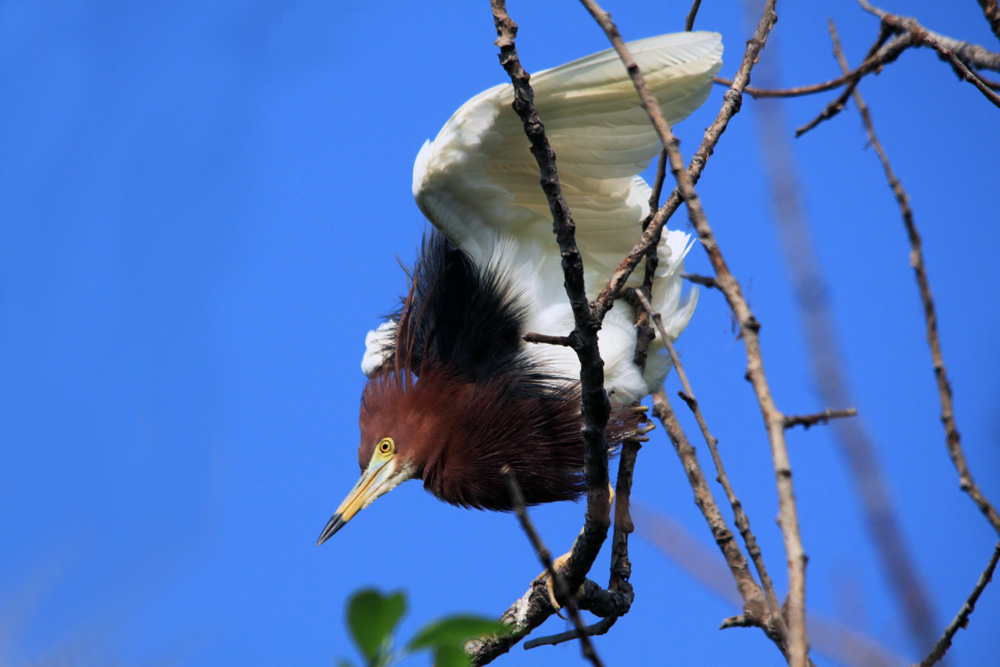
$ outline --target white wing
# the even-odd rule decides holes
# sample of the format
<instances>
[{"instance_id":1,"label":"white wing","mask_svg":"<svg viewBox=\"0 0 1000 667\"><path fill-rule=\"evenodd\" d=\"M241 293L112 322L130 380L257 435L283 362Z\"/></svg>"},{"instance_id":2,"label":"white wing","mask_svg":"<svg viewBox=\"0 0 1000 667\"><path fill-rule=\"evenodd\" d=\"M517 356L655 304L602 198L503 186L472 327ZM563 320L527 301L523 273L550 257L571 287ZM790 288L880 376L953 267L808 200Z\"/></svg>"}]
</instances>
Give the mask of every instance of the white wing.
<instances>
[{"instance_id":1,"label":"white wing","mask_svg":"<svg viewBox=\"0 0 1000 667\"><path fill-rule=\"evenodd\" d=\"M516 288L531 300L528 328L539 333L566 334L574 324L565 295L558 248L551 232L551 216L521 122L512 109L513 91L509 83L482 92L461 107L444 126L435 140L424 144L414 166L413 191L418 205L431 222L479 263L500 262L517 280ZM593 297L638 238L640 222L648 212L649 186L637 175L647 168L662 146L615 51L608 50L531 76L535 104L556 155L561 186L577 226L576 238L584 263L589 294ZM632 42L628 46L671 125L685 118L708 98L712 76L721 68L722 43L718 33L692 32L664 35ZM630 360L635 339L631 309L619 302L606 318L601 334L601 350L605 360L608 386L622 401L640 397L665 376L666 363L653 360L644 379ZM689 246L685 233L665 232L659 250L661 280L652 297L675 337L681 332L693 312L696 291L681 299L681 262ZM575 354L566 348L536 346L537 351L572 376L579 374ZM382 363L377 338L370 334L364 369L372 373ZM381 326L378 335L390 333Z\"/></svg>"},{"instance_id":2,"label":"white wing","mask_svg":"<svg viewBox=\"0 0 1000 667\"><path fill-rule=\"evenodd\" d=\"M646 215L649 190L638 176L663 148L615 51L609 50L531 76L535 104L557 158L560 182L577 227L577 238L588 272L608 276L635 241L636 222ZM483 92L462 106L442 129L435 140L424 145L415 162L412 192L424 214L458 246L483 259L489 255L497 232L544 243L549 252L556 252L552 239L551 216L521 122L511 108L513 89L508 83ZM664 35L632 42L628 45L671 125L684 119L707 99L712 77L721 67L722 43L716 33L695 32Z\"/></svg>"}]
</instances>

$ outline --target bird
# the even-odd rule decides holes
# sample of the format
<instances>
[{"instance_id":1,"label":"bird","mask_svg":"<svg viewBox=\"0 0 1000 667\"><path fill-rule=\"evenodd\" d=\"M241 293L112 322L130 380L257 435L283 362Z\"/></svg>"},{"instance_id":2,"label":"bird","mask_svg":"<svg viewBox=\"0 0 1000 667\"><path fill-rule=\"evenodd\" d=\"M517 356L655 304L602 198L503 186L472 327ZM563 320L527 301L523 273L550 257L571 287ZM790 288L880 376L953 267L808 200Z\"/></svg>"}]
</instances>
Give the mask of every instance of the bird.
<instances>
[{"instance_id":1,"label":"bird","mask_svg":"<svg viewBox=\"0 0 1000 667\"><path fill-rule=\"evenodd\" d=\"M574 328L547 201L520 121L512 108L513 86L504 83L478 94L458 109L433 141L427 141L415 157L412 194L432 227L422 240L400 308L367 336L361 369L368 378L361 397L358 457L361 477L323 529L317 544L325 542L372 502L408 479L419 479L434 496L455 506L500 511L513 509L501 469L513 472L528 505L576 499L586 490L580 407L579 360L569 347L525 342L527 332L563 336ZM663 148L616 53L610 49L531 76L535 105L556 155L562 191L572 211L588 295L592 299L636 241L649 208L650 186L639 176ZM637 40L627 44L671 126L703 104L722 63L722 37L712 32L684 32ZM624 439L643 432L644 409L633 404L662 385L670 364L658 341L652 342L645 371L633 362L636 333L633 307L619 300L605 318L598 338L612 410L606 432L610 455ZM683 293L683 259L693 243L687 233L665 230L657 249L659 260L651 301L671 339L676 339L689 322L697 301L697 287Z\"/></svg>"}]
</instances>

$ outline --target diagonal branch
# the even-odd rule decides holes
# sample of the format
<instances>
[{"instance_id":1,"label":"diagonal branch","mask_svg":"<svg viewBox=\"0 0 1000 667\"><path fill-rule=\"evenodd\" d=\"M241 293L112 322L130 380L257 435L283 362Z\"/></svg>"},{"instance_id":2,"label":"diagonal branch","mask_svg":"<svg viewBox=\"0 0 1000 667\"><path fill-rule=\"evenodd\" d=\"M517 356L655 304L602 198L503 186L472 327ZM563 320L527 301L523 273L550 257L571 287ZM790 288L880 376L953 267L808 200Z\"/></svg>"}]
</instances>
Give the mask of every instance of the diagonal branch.
<instances>
[{"instance_id":1,"label":"diagonal branch","mask_svg":"<svg viewBox=\"0 0 1000 667\"><path fill-rule=\"evenodd\" d=\"M969 619L982 592L991 580L1000 556L1000 542L998 542L989 562L966 601L964 602L957 615L946 628L943 634L926 658L919 663L919 667L930 667L941 660L951 645L954 637L959 629L967 626Z\"/></svg>"},{"instance_id":2,"label":"diagonal branch","mask_svg":"<svg viewBox=\"0 0 1000 667\"><path fill-rule=\"evenodd\" d=\"M723 488L734 514L734 520L757 572L767 601L770 614L775 615L780 619L780 605L777 599L772 581L767 571L760 548L750 528L750 522L730 482L718 449L718 441L711 433L688 379L680 359L668 335L663 326L660 314L654 312L649 300L639 290L634 293L647 312L651 314L656 325L661 338L668 351L675 370L684 390L681 396L693 413L708 447L717 472L717 480Z\"/></svg>"},{"instance_id":3,"label":"diagonal branch","mask_svg":"<svg viewBox=\"0 0 1000 667\"><path fill-rule=\"evenodd\" d=\"M738 319L747 355L747 376L758 399L770 443L779 497L779 522L784 540L788 566L789 590L786 606L789 629L788 645L789 663L794 667L804 667L808 661L808 644L805 621L805 573L806 557L801 541L791 468L784 434L784 417L774 403L764 370L758 335L760 326L751 312L738 282L729 270L715 239L678 149L678 144L660 110L655 98L650 91L610 17L592 0L580 0L604 30L626 68L639 94L640 100L658 133L670 160L670 169L677 182L677 188L687 207L690 222L694 226L716 272L718 285ZM774 17L774 2L770 1L764 11L765 20Z\"/></svg>"}]
</instances>

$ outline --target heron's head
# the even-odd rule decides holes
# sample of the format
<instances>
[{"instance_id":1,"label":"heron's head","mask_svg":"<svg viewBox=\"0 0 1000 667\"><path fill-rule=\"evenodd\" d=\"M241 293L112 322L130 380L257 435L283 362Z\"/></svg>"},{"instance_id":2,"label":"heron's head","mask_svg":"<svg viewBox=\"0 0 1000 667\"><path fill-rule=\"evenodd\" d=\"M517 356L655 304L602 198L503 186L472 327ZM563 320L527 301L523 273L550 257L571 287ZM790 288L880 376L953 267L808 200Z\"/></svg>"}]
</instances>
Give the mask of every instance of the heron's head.
<instances>
[{"instance_id":1,"label":"heron's head","mask_svg":"<svg viewBox=\"0 0 1000 667\"><path fill-rule=\"evenodd\" d=\"M363 394L359 421L361 436L358 452L361 477L330 519L316 543L323 543L378 497L387 493L406 480L420 478L427 463L440 455L448 437L441 427L447 425L449 387L441 385L439 378L423 377L419 380L392 372L370 379Z\"/></svg>"}]
</instances>

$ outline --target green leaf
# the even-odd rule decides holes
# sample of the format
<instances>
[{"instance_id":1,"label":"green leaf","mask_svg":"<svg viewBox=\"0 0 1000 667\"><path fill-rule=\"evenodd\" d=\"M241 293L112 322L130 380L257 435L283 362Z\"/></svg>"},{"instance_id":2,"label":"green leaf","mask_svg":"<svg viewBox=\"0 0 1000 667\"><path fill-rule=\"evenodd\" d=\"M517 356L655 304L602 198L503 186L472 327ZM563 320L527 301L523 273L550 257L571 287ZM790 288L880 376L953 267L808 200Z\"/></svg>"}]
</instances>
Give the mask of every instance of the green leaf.
<instances>
[{"instance_id":1,"label":"green leaf","mask_svg":"<svg viewBox=\"0 0 1000 667\"><path fill-rule=\"evenodd\" d=\"M443 648L461 648L462 644L468 639L485 635L506 634L510 627L498 621L474 616L452 616L424 626L414 639L408 645L409 649L431 648L437 651Z\"/></svg>"},{"instance_id":2,"label":"green leaf","mask_svg":"<svg viewBox=\"0 0 1000 667\"><path fill-rule=\"evenodd\" d=\"M441 646L435 652L435 656L434 667L469 667L469 659L461 648L454 646Z\"/></svg>"},{"instance_id":3,"label":"green leaf","mask_svg":"<svg viewBox=\"0 0 1000 667\"><path fill-rule=\"evenodd\" d=\"M404 594L400 592L386 596L373 589L366 589L355 594L349 601L347 613L349 626L359 647L368 662L372 662L382 648L388 641L392 633L405 611L406 605Z\"/></svg>"}]
</instances>

